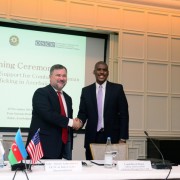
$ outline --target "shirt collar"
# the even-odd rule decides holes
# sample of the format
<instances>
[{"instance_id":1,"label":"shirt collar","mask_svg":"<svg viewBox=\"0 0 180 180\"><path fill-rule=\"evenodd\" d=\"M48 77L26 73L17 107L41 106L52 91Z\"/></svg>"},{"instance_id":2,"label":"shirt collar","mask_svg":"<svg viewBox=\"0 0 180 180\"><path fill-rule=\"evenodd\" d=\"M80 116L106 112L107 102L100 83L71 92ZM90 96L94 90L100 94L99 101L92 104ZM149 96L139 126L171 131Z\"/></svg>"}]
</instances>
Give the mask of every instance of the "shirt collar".
<instances>
[{"instance_id":1,"label":"shirt collar","mask_svg":"<svg viewBox=\"0 0 180 180\"><path fill-rule=\"evenodd\" d=\"M102 85L101 83L102 88L105 89L107 82L106 80ZM100 84L99 85L96 81L96 88L99 88Z\"/></svg>"},{"instance_id":2,"label":"shirt collar","mask_svg":"<svg viewBox=\"0 0 180 180\"><path fill-rule=\"evenodd\" d=\"M63 94L63 90L60 91L56 89L52 86L52 87L55 91L57 94L58 91L62 93L60 94Z\"/></svg>"}]
</instances>

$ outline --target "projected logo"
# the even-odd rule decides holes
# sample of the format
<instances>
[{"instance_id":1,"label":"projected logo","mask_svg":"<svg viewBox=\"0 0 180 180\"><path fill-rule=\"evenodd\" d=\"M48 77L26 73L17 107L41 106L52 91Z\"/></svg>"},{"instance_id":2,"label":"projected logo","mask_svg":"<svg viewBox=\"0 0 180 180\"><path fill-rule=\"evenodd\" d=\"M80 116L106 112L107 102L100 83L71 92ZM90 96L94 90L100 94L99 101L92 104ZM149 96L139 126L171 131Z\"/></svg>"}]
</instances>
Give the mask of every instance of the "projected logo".
<instances>
[{"instance_id":1,"label":"projected logo","mask_svg":"<svg viewBox=\"0 0 180 180\"><path fill-rule=\"evenodd\" d=\"M9 40L9 43L13 46L17 46L19 43L19 38L17 36L13 35L12 35Z\"/></svg>"},{"instance_id":2,"label":"projected logo","mask_svg":"<svg viewBox=\"0 0 180 180\"><path fill-rule=\"evenodd\" d=\"M36 46L40 46L51 47L55 47L55 42L45 41L40 40L36 40L35 43Z\"/></svg>"}]
</instances>

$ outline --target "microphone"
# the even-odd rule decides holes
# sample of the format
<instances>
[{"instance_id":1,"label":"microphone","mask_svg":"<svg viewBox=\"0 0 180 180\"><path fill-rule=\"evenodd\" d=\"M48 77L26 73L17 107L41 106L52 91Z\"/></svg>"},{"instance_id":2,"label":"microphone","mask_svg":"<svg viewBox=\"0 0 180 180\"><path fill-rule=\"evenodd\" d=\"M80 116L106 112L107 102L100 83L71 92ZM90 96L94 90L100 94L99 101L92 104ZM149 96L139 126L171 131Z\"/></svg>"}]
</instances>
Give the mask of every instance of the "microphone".
<instances>
[{"instance_id":1,"label":"microphone","mask_svg":"<svg viewBox=\"0 0 180 180\"><path fill-rule=\"evenodd\" d=\"M160 150L149 135L148 135L147 131L144 131L145 135L147 136L154 146L161 156L162 160L162 162L156 162L152 164L152 167L156 169L172 169L172 167L170 163L166 163L164 159L164 157Z\"/></svg>"}]
</instances>

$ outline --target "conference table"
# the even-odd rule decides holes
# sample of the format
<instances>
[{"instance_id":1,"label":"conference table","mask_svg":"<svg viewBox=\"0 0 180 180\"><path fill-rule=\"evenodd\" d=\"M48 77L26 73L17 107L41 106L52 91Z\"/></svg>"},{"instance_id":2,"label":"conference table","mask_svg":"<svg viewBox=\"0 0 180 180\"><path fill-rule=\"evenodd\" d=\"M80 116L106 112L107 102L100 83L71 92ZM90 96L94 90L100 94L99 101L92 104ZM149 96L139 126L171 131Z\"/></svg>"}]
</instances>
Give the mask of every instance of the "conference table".
<instances>
[{"instance_id":1,"label":"conference table","mask_svg":"<svg viewBox=\"0 0 180 180\"><path fill-rule=\"evenodd\" d=\"M90 163L86 161L88 165L82 167L80 171L56 171L50 172L45 170L45 166L44 165L40 165L32 166L32 171L26 171L26 173L23 171L17 171L16 175L14 179L20 180L24 180L27 179L26 174L27 174L29 180L125 180L130 179L128 180L134 179L138 180L139 179L166 179L170 170L168 169L163 169L159 170L155 169L150 170L130 171L124 171L120 170L116 167L110 168L105 168L105 167ZM15 174L15 171L11 171L11 168L8 162L7 165L2 168L0 168L0 180L12 180ZM180 179L180 165L176 166L173 166L169 176L168 179Z\"/></svg>"}]
</instances>

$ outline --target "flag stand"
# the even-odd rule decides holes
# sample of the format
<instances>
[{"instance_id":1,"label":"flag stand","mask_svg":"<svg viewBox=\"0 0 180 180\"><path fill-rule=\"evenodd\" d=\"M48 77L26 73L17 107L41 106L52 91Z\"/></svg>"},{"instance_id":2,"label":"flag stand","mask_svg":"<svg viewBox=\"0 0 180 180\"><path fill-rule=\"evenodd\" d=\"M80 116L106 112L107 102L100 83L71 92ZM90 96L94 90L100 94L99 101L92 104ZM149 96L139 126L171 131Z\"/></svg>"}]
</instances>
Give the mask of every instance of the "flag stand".
<instances>
[{"instance_id":1,"label":"flag stand","mask_svg":"<svg viewBox=\"0 0 180 180\"><path fill-rule=\"evenodd\" d=\"M29 165L28 163L27 165L26 160L24 164L21 160L21 163L17 164L11 166L11 170L14 171L15 171L15 173L12 180L14 180L16 176L17 172L17 171L21 171L25 173L27 180L29 180L28 176L26 171L32 172L31 166L32 168L31 160ZM39 160L37 160L41 163L39 164L33 164L36 165L44 165L44 163L43 163Z\"/></svg>"},{"instance_id":2,"label":"flag stand","mask_svg":"<svg viewBox=\"0 0 180 180\"><path fill-rule=\"evenodd\" d=\"M26 160L24 164L21 160L21 163L17 164L11 166L11 170L14 171L15 171L15 173L13 177L13 180L14 180L16 175L17 171L21 171L25 173L27 180L29 180L26 170L31 171L31 164L26 164Z\"/></svg>"},{"instance_id":3,"label":"flag stand","mask_svg":"<svg viewBox=\"0 0 180 180\"><path fill-rule=\"evenodd\" d=\"M25 170L20 170L25 173L27 180L29 180L26 170L24 169ZM12 180L14 180L17 172L18 171L21 169L16 169L15 173Z\"/></svg>"}]
</instances>

